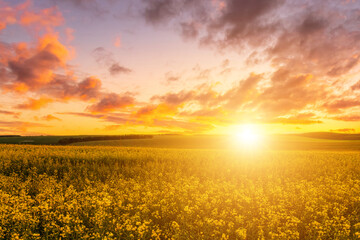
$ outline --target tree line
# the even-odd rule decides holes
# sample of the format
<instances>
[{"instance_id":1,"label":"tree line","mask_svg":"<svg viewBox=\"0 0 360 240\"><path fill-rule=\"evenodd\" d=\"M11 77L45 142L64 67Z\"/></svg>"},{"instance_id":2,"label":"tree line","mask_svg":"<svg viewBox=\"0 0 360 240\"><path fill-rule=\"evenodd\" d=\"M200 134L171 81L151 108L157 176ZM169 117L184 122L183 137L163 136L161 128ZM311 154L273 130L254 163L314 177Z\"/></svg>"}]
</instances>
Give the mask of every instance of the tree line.
<instances>
[{"instance_id":1,"label":"tree line","mask_svg":"<svg viewBox=\"0 0 360 240\"><path fill-rule=\"evenodd\" d=\"M60 145L66 145L79 142L95 141L112 140L116 140L135 139L150 139L154 137L151 135L122 135L120 136L96 136L78 137L64 138L59 140L58 143Z\"/></svg>"}]
</instances>

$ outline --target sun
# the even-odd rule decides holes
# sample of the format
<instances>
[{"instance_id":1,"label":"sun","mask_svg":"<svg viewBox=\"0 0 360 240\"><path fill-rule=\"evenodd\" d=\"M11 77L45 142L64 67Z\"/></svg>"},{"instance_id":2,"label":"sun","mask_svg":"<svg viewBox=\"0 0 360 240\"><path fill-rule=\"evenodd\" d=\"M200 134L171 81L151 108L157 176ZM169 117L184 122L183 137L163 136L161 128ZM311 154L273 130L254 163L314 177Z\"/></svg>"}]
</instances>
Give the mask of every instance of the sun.
<instances>
[{"instance_id":1,"label":"sun","mask_svg":"<svg viewBox=\"0 0 360 240\"><path fill-rule=\"evenodd\" d=\"M245 147L249 147L254 148L252 147L260 146L262 141L262 136L260 130L254 125L246 124L248 125L243 125L236 131L235 136L235 141Z\"/></svg>"}]
</instances>

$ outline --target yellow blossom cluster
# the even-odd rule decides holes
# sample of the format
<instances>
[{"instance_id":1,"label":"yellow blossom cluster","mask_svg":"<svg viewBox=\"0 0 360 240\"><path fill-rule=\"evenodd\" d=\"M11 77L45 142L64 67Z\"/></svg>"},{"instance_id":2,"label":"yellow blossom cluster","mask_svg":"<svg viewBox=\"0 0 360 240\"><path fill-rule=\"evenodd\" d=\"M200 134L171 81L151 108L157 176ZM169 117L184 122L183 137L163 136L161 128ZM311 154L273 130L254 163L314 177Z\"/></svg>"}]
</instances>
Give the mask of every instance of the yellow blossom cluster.
<instances>
[{"instance_id":1,"label":"yellow blossom cluster","mask_svg":"<svg viewBox=\"0 0 360 240\"><path fill-rule=\"evenodd\" d=\"M235 151L215 150L182 150L138 148L56 146L30 146L0 145L0 239L244 239L360 239L360 154L348 152L271 152L248 156Z\"/></svg>"}]
</instances>

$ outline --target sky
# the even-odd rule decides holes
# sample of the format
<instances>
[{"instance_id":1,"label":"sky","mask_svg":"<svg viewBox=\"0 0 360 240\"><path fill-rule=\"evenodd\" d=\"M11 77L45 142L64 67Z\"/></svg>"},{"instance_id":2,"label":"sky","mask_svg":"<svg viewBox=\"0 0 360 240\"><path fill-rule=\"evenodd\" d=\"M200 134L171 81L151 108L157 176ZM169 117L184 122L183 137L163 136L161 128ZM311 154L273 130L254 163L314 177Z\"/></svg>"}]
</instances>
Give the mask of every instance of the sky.
<instances>
[{"instance_id":1,"label":"sky","mask_svg":"<svg viewBox=\"0 0 360 240\"><path fill-rule=\"evenodd\" d=\"M352 133L360 132L360 0L352 0L127 0L0 0L0 134L41 135L177 133L192 134L230 134L244 124L251 124L268 133L293 133L326 131Z\"/></svg>"}]
</instances>

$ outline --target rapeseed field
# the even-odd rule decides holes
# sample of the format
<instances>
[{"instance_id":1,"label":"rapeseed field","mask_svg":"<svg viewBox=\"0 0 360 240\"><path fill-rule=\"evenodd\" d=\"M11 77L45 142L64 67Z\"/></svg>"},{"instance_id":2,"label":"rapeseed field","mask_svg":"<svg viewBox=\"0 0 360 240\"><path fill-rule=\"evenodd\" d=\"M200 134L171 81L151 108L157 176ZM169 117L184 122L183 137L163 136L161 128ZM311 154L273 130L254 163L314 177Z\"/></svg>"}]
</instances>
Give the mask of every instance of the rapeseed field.
<instances>
[{"instance_id":1,"label":"rapeseed field","mask_svg":"<svg viewBox=\"0 0 360 240\"><path fill-rule=\"evenodd\" d=\"M360 153L354 152L270 151L249 154L245 152L224 150L194 150L166 149L70 146L34 146L0 145L0 239L267 239L360 239Z\"/></svg>"}]
</instances>

